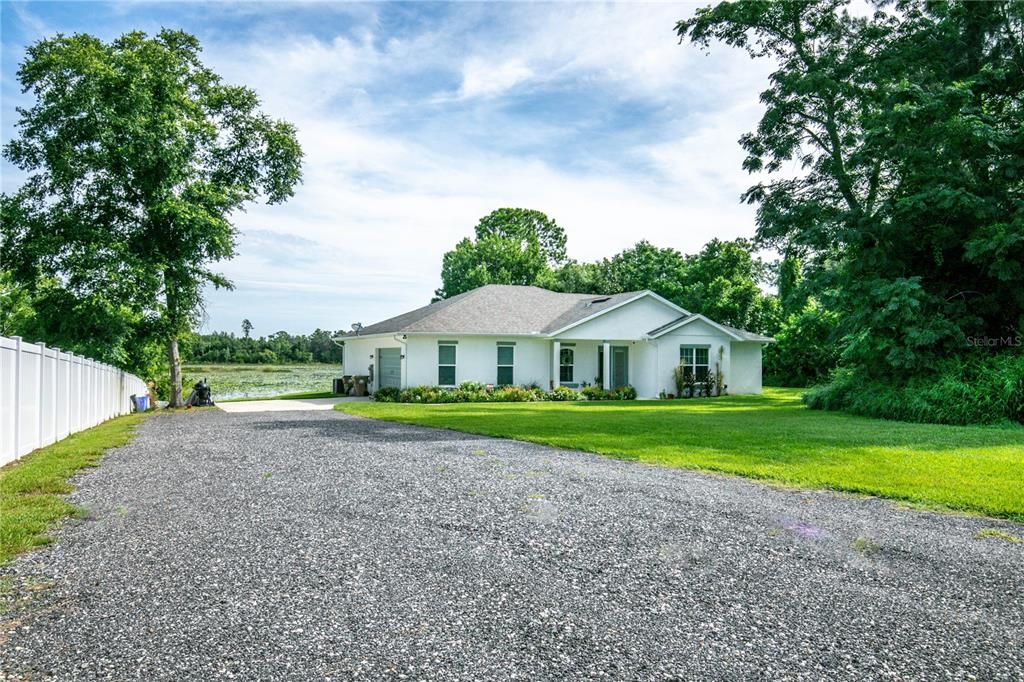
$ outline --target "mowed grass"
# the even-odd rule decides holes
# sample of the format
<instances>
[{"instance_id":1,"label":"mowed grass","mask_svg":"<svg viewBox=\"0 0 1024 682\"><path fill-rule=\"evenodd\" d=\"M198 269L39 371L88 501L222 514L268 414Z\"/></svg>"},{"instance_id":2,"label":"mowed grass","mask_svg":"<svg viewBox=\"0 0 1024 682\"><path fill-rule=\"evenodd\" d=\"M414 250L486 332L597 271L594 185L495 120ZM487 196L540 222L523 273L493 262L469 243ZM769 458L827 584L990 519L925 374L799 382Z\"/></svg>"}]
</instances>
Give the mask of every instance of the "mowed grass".
<instances>
[{"instance_id":1,"label":"mowed grass","mask_svg":"<svg viewBox=\"0 0 1024 682\"><path fill-rule=\"evenodd\" d=\"M36 546L48 543L47 531L58 521L66 517L79 514L80 510L63 497L74 489L68 481L79 469L96 465L107 449L124 445L132 439L136 427L147 415L137 413L113 419L29 454L0 468L0 564L6 563L17 554Z\"/></svg>"},{"instance_id":2,"label":"mowed grass","mask_svg":"<svg viewBox=\"0 0 1024 682\"><path fill-rule=\"evenodd\" d=\"M979 513L1024 522L1024 427L961 427L895 422L806 409L799 400L800 390L767 388L762 395L674 401L507 403L424 405L383 403L343 403L335 408L356 415L577 449L654 464L735 474L789 485L870 494L924 506Z\"/></svg>"}]
</instances>

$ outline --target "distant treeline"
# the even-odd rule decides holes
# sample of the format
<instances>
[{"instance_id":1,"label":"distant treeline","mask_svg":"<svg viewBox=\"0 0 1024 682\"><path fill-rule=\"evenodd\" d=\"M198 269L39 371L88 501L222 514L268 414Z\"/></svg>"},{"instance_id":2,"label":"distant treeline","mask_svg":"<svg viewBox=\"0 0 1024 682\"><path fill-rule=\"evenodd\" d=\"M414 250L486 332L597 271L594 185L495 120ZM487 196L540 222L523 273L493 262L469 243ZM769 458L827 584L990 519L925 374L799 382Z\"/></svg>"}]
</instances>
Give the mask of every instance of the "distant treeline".
<instances>
[{"instance_id":1,"label":"distant treeline","mask_svg":"<svg viewBox=\"0 0 1024 682\"><path fill-rule=\"evenodd\" d=\"M193 335L182 343L182 355L185 362L196 363L284 364L291 363L340 363L343 357L341 348L333 343L332 338L342 333L317 329L309 335L292 335L282 331L266 337L253 338L225 332Z\"/></svg>"}]
</instances>

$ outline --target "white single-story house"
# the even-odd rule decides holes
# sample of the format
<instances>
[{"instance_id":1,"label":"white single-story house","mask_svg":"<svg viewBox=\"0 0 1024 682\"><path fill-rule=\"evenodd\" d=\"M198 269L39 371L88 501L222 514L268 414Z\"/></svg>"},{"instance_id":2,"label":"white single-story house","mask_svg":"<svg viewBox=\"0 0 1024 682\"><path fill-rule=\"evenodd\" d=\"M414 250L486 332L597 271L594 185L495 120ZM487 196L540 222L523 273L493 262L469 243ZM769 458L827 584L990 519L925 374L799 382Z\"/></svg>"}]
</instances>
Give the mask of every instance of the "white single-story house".
<instances>
[{"instance_id":1,"label":"white single-story house","mask_svg":"<svg viewBox=\"0 0 1024 682\"><path fill-rule=\"evenodd\" d=\"M762 346L774 339L718 323L698 313L687 311L649 290L607 295L560 293L530 286L487 285L359 329L344 336L344 374L369 376L370 391L387 386L403 388L422 385L453 387L466 381L498 385L537 385L547 389L561 385L577 388L589 383L611 389L631 384L641 398L656 398L660 392L675 393L672 370L684 360L701 375L715 371L718 362L730 394L759 393L762 387Z\"/></svg>"}]
</instances>

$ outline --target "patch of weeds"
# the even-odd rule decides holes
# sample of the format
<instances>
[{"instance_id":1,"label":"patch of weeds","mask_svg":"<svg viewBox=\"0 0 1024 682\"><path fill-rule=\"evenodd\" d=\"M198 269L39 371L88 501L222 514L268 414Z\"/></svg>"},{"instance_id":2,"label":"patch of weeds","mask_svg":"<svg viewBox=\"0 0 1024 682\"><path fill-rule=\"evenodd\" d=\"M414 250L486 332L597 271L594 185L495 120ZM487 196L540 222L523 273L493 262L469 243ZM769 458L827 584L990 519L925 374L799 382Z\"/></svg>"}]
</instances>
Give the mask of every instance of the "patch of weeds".
<instances>
[{"instance_id":1,"label":"patch of weeds","mask_svg":"<svg viewBox=\"0 0 1024 682\"><path fill-rule=\"evenodd\" d=\"M879 552L881 548L873 539L865 536L858 536L851 544L851 548L855 551L865 556L870 556Z\"/></svg>"},{"instance_id":2,"label":"patch of weeds","mask_svg":"<svg viewBox=\"0 0 1024 682\"><path fill-rule=\"evenodd\" d=\"M480 457L488 455L486 451L478 448L479 449L474 449L471 453L471 455Z\"/></svg>"},{"instance_id":3,"label":"patch of weeds","mask_svg":"<svg viewBox=\"0 0 1024 682\"><path fill-rule=\"evenodd\" d=\"M521 477L517 474L509 472L507 472L502 475L503 480L513 481L516 480Z\"/></svg>"},{"instance_id":4,"label":"patch of weeds","mask_svg":"<svg viewBox=\"0 0 1024 682\"><path fill-rule=\"evenodd\" d=\"M987 528L978 531L975 535L975 539L980 539L993 538L1016 544L1023 542L1022 538L1000 529L992 528Z\"/></svg>"},{"instance_id":5,"label":"patch of weeds","mask_svg":"<svg viewBox=\"0 0 1024 682\"><path fill-rule=\"evenodd\" d=\"M537 493L532 493L528 495L528 499L538 501L543 500L545 499L544 495Z\"/></svg>"},{"instance_id":6,"label":"patch of weeds","mask_svg":"<svg viewBox=\"0 0 1024 682\"><path fill-rule=\"evenodd\" d=\"M268 479L272 477L273 473L273 472L263 472L262 477L264 479Z\"/></svg>"},{"instance_id":7,"label":"patch of weeds","mask_svg":"<svg viewBox=\"0 0 1024 682\"><path fill-rule=\"evenodd\" d=\"M465 494L469 497L479 497L484 495L485 493L481 491L470 489L472 490L467 490Z\"/></svg>"},{"instance_id":8,"label":"patch of weeds","mask_svg":"<svg viewBox=\"0 0 1024 682\"><path fill-rule=\"evenodd\" d=\"M120 516L124 516L128 514L129 510L127 506L123 505L119 505L114 508L114 513Z\"/></svg>"}]
</instances>

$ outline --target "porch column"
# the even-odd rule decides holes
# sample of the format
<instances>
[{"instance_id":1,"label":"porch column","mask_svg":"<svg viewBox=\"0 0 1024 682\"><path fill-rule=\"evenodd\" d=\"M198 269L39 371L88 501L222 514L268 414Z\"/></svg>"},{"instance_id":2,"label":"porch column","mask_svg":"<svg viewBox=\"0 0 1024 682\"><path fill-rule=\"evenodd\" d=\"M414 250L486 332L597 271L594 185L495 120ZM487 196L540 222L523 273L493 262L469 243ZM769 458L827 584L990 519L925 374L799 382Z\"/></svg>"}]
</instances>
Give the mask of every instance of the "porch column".
<instances>
[{"instance_id":1,"label":"porch column","mask_svg":"<svg viewBox=\"0 0 1024 682\"><path fill-rule=\"evenodd\" d=\"M560 341L556 340L553 343L552 377L551 385L553 389L560 386Z\"/></svg>"},{"instance_id":2,"label":"porch column","mask_svg":"<svg viewBox=\"0 0 1024 682\"><path fill-rule=\"evenodd\" d=\"M603 390L610 390L611 386L611 358L610 343L607 341L603 341L603 366L602 370L603 382Z\"/></svg>"}]
</instances>

